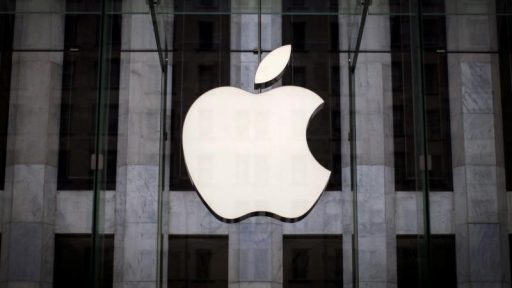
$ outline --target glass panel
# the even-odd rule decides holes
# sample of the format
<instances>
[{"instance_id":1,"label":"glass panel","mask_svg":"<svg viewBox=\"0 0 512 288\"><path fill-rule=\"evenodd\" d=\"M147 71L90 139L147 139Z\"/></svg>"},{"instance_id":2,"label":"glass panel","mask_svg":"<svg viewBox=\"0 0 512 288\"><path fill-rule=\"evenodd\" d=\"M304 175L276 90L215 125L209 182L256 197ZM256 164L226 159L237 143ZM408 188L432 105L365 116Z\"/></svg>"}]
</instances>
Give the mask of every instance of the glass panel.
<instances>
[{"instance_id":1,"label":"glass panel","mask_svg":"<svg viewBox=\"0 0 512 288\"><path fill-rule=\"evenodd\" d=\"M445 16L425 16L422 21L422 25L429 28L424 30L422 37L424 42L424 51L423 55L426 105L429 155L428 154L429 168L429 187L431 191L453 191L452 179L450 119L450 109L447 80L446 37ZM395 15L390 17L392 64L393 113L395 173L395 185L397 191L414 191L418 182L415 167L414 126L413 116L414 114L411 82L411 72L410 53L406 53L411 47L411 41L409 33L411 29L408 15ZM426 1L422 3L425 9L439 9L444 6L442 2ZM399 9L393 12L399 13L406 9L405 5L401 5ZM398 3L391 6L398 7Z\"/></svg>"},{"instance_id":2,"label":"glass panel","mask_svg":"<svg viewBox=\"0 0 512 288\"><path fill-rule=\"evenodd\" d=\"M90 165L91 159L95 154L95 113L97 104L98 55L100 15L89 15L67 14L65 18L65 38L64 49L69 52L64 53L60 126L58 190L91 190L93 185L93 172ZM118 107L119 73L120 33L121 19L118 14L111 17L111 36L109 40L111 48L109 58L111 62L109 65L111 73L108 84L110 92L109 115L108 123L109 129L109 149L105 156L108 163L106 179L107 190L115 190L116 172Z\"/></svg>"},{"instance_id":3,"label":"glass panel","mask_svg":"<svg viewBox=\"0 0 512 288\"><path fill-rule=\"evenodd\" d=\"M117 93L119 89L121 16L117 15L110 17L106 16L106 8L119 13L119 2L102 1L48 0L43 1L11 0L0 2L0 167L2 194L2 207L11 212L2 219L2 254L11 256L1 258L2 275L8 275L7 271L17 271L1 280L7 287L22 282L37 286L67 287L71 286L94 287L113 287L113 229L114 192L116 180L117 132ZM77 267L68 263L70 259L76 261ZM109 200L109 211L104 207ZM112 97L105 100L104 93ZM102 138L108 143L100 145Z\"/></svg>"},{"instance_id":4,"label":"glass panel","mask_svg":"<svg viewBox=\"0 0 512 288\"><path fill-rule=\"evenodd\" d=\"M292 237L296 234L334 234L321 236L330 241L328 247L353 249L350 237L344 238L336 236L347 232L350 236L352 222L350 214L342 218L342 206L351 206L351 202L343 202L341 191L350 187L348 131L348 60L353 39L362 7L358 1L232 1L161 1L155 4L155 31L161 41L160 54L162 59L167 60L168 106L167 127L170 137L168 163L166 167L170 189L169 198L169 252L179 248L181 244L172 239L177 237L190 238L214 234L228 237L229 267L236 267L235 282L242 284L260 282L278 283L284 272L281 264L284 256L283 237ZM211 89L227 85L255 93L261 93L287 84L305 87L317 93L325 102L324 107L312 118L307 131L308 145L317 160L333 172L327 189L310 212L296 223L285 223L262 216L233 222L219 217L196 191L190 179L184 159L181 144L183 121L190 107L199 96ZM283 74L283 78L262 89L254 86L254 74L260 61L273 49L288 43L292 44L292 59ZM347 283L352 283L352 253L339 254L332 261L332 275L328 276L335 287L339 287L345 275ZM169 277L182 261L170 253L162 256ZM174 279L169 287L181 287ZM325 223L325 227L316 226L317 221ZM305 22L301 29L296 22ZM270 263L264 267L255 263Z\"/></svg>"},{"instance_id":5,"label":"glass panel","mask_svg":"<svg viewBox=\"0 0 512 288\"><path fill-rule=\"evenodd\" d=\"M506 105L509 82L507 44L509 36L506 31L508 13L506 1L392 1L391 8L379 1L370 7L368 24L382 17L390 16L391 31L401 38L391 35L390 42L380 41L383 53L389 48L392 52L394 160L394 172L396 196L396 213L404 215L407 221L402 221L397 217L398 233L411 234L406 228L415 227L414 232L423 231L425 235L416 234L418 248L415 252L422 256L415 259L420 265L419 280L424 287L437 286L435 260L435 236L430 237L429 232L455 234L455 242L458 285L472 285L476 278L482 279L492 274L501 279L500 273L508 274L507 257L489 256L504 253L508 248L504 245L506 236L495 229L502 229L506 225L501 215L508 204L499 204L507 198L505 184L506 148L501 151L501 145L507 146L507 120ZM412 199L418 200L417 196L404 196L403 191L411 191L412 186L425 192L420 204L413 208ZM424 97L424 109L413 104L406 105L407 101L415 102L415 87L420 87ZM480 262L485 257L493 257L494 272L489 270L483 271ZM479 236L495 244L475 247L471 245ZM425 153L419 155L411 148L418 149L417 140L425 140ZM454 228L443 227L440 218L454 219ZM481 226L473 224L484 219L490 220L494 224ZM412 47L402 46L407 35L411 35ZM497 204L493 208L484 208L486 200ZM366 26L368 34L379 30ZM421 222L410 221L416 213L415 220L423 215ZM429 170L428 175L418 174L418 170ZM417 129L417 123L424 123L424 128ZM469 266L478 267L465 274ZM412 135L412 130L425 136ZM409 91L408 82L412 83L413 89ZM406 99L408 92L413 99ZM411 21L409 25L404 26L405 21ZM418 114L425 120L417 119ZM426 181L419 179L427 176ZM400 202L409 197L409 201ZM481 178L475 175L486 175Z\"/></svg>"},{"instance_id":6,"label":"glass panel","mask_svg":"<svg viewBox=\"0 0 512 288\"><path fill-rule=\"evenodd\" d=\"M415 262L414 271L418 277L414 278L414 283L408 283L416 287L428 287L429 247L430 223L425 215L429 214L429 198L426 167L429 157L425 157L427 149L427 134L425 117L424 58L422 23L417 1L375 1L369 7L368 17L363 16L361 21L364 25L364 30L360 37L360 45L351 58L353 67L353 86L352 127L355 131L353 147L354 179L358 179L354 187L356 200L354 204L357 242L356 247L359 286L373 285L376 281L386 285L395 281L396 273L395 259L400 263L402 255L396 253L396 234L411 231L416 241L417 248L410 257ZM368 267L382 271L376 277ZM403 181L409 183L405 188L401 186ZM402 190L407 190L412 195L403 194ZM377 8L380 13L374 13Z\"/></svg>"}]
</instances>

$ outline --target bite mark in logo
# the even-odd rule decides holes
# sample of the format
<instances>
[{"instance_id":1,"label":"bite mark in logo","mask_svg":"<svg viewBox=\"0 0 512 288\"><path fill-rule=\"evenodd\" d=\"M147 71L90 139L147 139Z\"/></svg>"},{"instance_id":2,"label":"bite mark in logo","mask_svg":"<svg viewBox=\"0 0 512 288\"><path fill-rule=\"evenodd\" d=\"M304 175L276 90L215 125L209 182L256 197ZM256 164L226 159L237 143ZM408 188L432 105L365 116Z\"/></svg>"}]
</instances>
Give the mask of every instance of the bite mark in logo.
<instances>
[{"instance_id":1,"label":"bite mark in logo","mask_svg":"<svg viewBox=\"0 0 512 288\"><path fill-rule=\"evenodd\" d=\"M309 150L306 137L306 132L309 121L316 111L321 108L323 101L317 94L305 88L294 86L283 86L263 93L255 94L233 87L221 87L210 90L201 95L193 104L189 110L184 121L182 142L185 160L190 177L199 194L214 213L227 220L236 220L261 212L267 213L291 220L300 218L310 210L319 198L326 186L331 172L318 163ZM262 84L274 80L285 69L291 54L291 45L285 45L274 50L265 57L259 65L255 77L255 84Z\"/></svg>"}]
</instances>

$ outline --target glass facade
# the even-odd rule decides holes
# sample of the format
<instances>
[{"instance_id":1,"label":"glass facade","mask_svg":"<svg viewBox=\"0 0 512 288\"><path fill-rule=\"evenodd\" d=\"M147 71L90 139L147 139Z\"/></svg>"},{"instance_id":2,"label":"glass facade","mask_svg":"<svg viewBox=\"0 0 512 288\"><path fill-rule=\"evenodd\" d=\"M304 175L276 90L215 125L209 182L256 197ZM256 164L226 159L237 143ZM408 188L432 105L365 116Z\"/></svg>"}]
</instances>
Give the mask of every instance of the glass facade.
<instances>
[{"instance_id":1,"label":"glass facade","mask_svg":"<svg viewBox=\"0 0 512 288\"><path fill-rule=\"evenodd\" d=\"M512 87L511 82L512 4L505 0L173 0L145 1L135 0L3 0L0 9L0 287L476 287L510 287L512 223ZM223 219L210 205L212 200L197 191L188 169L183 145L185 117L202 94L224 85L238 88L258 97L289 85L311 89L324 103L311 117L304 135L313 158L332 173L322 193L305 215L290 219L263 210L235 219ZM240 138L256 144L267 130L287 123L267 123L266 111L245 111L233 125ZM256 176L267 175L265 154L240 155L236 173L226 177L233 183L263 187ZM291 44L290 60L279 76L265 84L254 84L259 64L276 48ZM209 125L193 130L205 137L219 132L213 128L215 111L203 110L200 117ZM305 167L290 165L297 185L307 185ZM204 156L205 177L226 171L208 171L209 158L218 156L215 151ZM294 198L280 206L291 206L303 200ZM293 102L282 113L296 113ZM284 179L282 190L293 193Z\"/></svg>"}]
</instances>

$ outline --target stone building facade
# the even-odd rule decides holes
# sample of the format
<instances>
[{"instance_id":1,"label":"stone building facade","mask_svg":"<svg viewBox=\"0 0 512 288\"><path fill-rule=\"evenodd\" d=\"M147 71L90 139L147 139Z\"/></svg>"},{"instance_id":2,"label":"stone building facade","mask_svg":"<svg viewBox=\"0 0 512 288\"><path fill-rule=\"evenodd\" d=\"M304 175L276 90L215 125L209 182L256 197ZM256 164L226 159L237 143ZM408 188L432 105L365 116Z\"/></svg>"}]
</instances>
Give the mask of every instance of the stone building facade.
<instances>
[{"instance_id":1,"label":"stone building facade","mask_svg":"<svg viewBox=\"0 0 512 288\"><path fill-rule=\"evenodd\" d=\"M126 0L115 2L119 41L111 45L118 81L114 103L114 141L108 144L115 156L108 169L115 172L115 181L101 193L101 232L111 236L107 253L111 253L110 285L114 287L157 287L159 276L163 287L183 287L187 281L205 281L201 287L297 287L292 283L309 283L311 288L323 282L352 288L355 270L359 287L406 287L411 254L424 237L426 222L430 226L432 263L449 269L430 276L432 283L446 282L447 287L510 287L509 235L512 231L512 195L506 189L506 162L506 120L510 107L502 107L503 97L510 97L504 86L502 47L499 12L500 1L482 0L428 1L424 25L425 55L434 54L433 71L425 69L424 86L434 83L446 92L431 92L445 110L427 117L442 119L450 141L427 142L433 147L441 146L438 157L432 153L432 169L441 169L449 179L446 185L431 184L427 221L422 183L410 188L397 182L397 167L412 159L398 155L397 130L408 125L399 119L398 90L396 83L412 82L401 59L417 55L397 45L396 26L406 29L414 20L397 20L399 1L373 0L365 23L353 84L349 83L351 55L360 22L357 16L359 1L329 1L326 11L316 11L315 1L195 1L156 2L156 8L167 13L158 27L168 39L167 75L164 79L148 1ZM62 114L66 97L94 97L95 86L84 88L96 78L76 80L79 74L87 75L87 64L81 66L71 55L88 53L79 39L89 27L69 28L73 20L69 15L99 14L91 23L101 18L97 9L63 0L22 1L7 6L1 25L12 28L10 68L0 71L10 81L7 97L5 177L1 196L1 220L0 287L65 287L63 262L67 252L73 254L73 236L88 238L93 228L94 196L88 155L69 156L70 167L63 166L64 144L70 152L94 138L93 130L69 142L62 140L65 125L81 131L80 121L92 120L89 104L68 105L89 114L72 118L73 108ZM322 39L322 19L329 17L330 41L336 38L335 50L307 39L303 53L313 53L301 59L300 51L292 57L293 77L273 85L322 82L322 75L300 72L320 64L307 64L308 59L329 55L328 69L335 66L329 86L337 85L331 96L337 97L327 117L332 125L318 143L336 143L331 169L338 165L332 187L328 187L310 213L300 221L289 223L261 215L235 223L225 223L214 216L196 193L184 185L173 182L180 164L178 145L181 113L187 101L179 91L196 91L201 84L189 84L197 80L216 86L231 85L254 93L253 79L258 63L270 50L301 38L301 24L306 37ZM316 271L317 260L299 253L321 247L323 257L330 246L341 255L323 263L322 270L342 271L338 277L326 273L295 280L292 271ZM196 270L206 269L212 273L183 277L175 267L188 267L183 258L173 258L189 246L205 252L194 258ZM68 169L70 174L86 175L85 185L61 185L60 169ZM354 87L356 138L350 139L350 86ZM161 105L166 105L165 147L162 158L161 141ZM428 47L430 37L442 20L442 43ZM201 42L186 33L195 33L213 43L213 47L185 48ZM318 20L300 20L301 13L292 9L304 2L309 9L302 13ZM76 90L70 95L64 79L75 79ZM209 9L192 11L192 2L203 3ZM438 135L427 122L427 135L434 141ZM354 206L352 179L357 179L357 200ZM80 67L77 73L70 71L69 61ZM357 242L353 239L354 219L357 219ZM161 100L164 81L167 85L166 101ZM317 32L308 30L313 21L318 21ZM92 89L92 93L80 95L79 89ZM353 158L351 144L354 140L357 153ZM308 268L304 268L299 257L305 257ZM159 174L163 158L165 175ZM415 135L407 149L414 149ZM328 268L339 259L340 267ZM158 192L163 177L163 193ZM307 243L318 243L312 249Z\"/></svg>"}]
</instances>

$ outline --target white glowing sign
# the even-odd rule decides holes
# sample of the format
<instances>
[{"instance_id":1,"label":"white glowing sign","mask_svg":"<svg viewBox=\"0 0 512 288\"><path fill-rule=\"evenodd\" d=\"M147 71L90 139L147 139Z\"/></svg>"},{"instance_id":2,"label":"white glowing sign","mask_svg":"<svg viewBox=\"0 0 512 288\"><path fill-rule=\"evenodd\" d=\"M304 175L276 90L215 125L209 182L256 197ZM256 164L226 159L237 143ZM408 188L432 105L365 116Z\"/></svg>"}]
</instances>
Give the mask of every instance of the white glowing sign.
<instances>
[{"instance_id":1,"label":"white glowing sign","mask_svg":"<svg viewBox=\"0 0 512 288\"><path fill-rule=\"evenodd\" d=\"M309 121L316 110L320 109L323 101L318 95L307 89L295 86L285 86L258 94L250 93L235 87L219 87L206 92L193 103L185 118L182 137L185 160L190 177L199 194L209 207L219 216L229 220L235 220L255 212L266 212L290 219L296 219L308 212L319 198L327 183L331 172L318 163L309 150L306 137L306 131ZM273 80L284 70L290 58L291 46L287 45L275 49L262 60L256 72L255 83L260 84Z\"/></svg>"}]
</instances>

